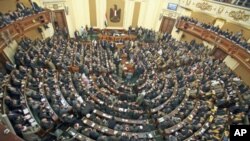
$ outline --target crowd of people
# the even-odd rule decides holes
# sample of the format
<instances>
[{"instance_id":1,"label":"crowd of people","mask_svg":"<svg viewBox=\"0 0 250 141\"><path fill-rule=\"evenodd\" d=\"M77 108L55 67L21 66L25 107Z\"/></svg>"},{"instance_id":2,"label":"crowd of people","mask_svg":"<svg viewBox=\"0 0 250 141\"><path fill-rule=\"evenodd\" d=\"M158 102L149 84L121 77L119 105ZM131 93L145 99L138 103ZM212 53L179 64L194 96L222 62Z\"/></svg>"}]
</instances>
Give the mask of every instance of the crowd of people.
<instances>
[{"instance_id":1,"label":"crowd of people","mask_svg":"<svg viewBox=\"0 0 250 141\"><path fill-rule=\"evenodd\" d=\"M250 4L249 0L214 0L216 1L228 3L240 6L246 7L250 7Z\"/></svg>"},{"instance_id":2,"label":"crowd of people","mask_svg":"<svg viewBox=\"0 0 250 141\"><path fill-rule=\"evenodd\" d=\"M129 32L139 37L134 41L122 41L124 48L116 48L116 41L96 40L89 42L83 42L77 39L69 39L59 33L48 39L33 41L24 37L19 43L18 49L14 57L16 65L6 62L6 68L8 75L2 76L3 84L1 90L5 96L6 112L16 132L20 137L34 126L48 133L63 131L59 138L47 133L41 140L64 140L68 138L76 138L66 129L71 128L86 139L102 141L116 140L129 141L143 141L147 140L154 141L162 140L175 141L187 139L200 140L229 140L229 124L248 124L250 90L236 75L231 72L221 60L217 60L209 55L209 50L201 44L196 44L194 40L190 43L174 40L169 33L162 34L141 27ZM135 70L130 78L123 67L127 62L133 64ZM183 17L182 19L198 24L195 20ZM78 66L77 71L72 69L72 66ZM125 64L123 60L127 56Z\"/></svg>"},{"instance_id":3,"label":"crowd of people","mask_svg":"<svg viewBox=\"0 0 250 141\"><path fill-rule=\"evenodd\" d=\"M23 4L20 0L17 0L16 5L16 10L14 11L9 11L5 13L0 12L0 28L2 28L16 21L24 18L25 17L30 16L36 13L42 12L43 10L43 8L39 7L37 3L32 1L33 0L29 0L29 2L31 6L32 7L28 7Z\"/></svg>"},{"instance_id":4,"label":"crowd of people","mask_svg":"<svg viewBox=\"0 0 250 141\"><path fill-rule=\"evenodd\" d=\"M181 20L184 20L192 23L207 29L210 31L212 31L230 40L231 42L232 40L235 44L239 45L244 48L249 52L250 52L250 45L246 42L248 41L244 38L243 34L244 36L244 31L242 30L239 31L234 33L228 29L227 30L223 30L221 29L217 26L215 26L211 24L203 23L191 17L187 17L183 16L182 15Z\"/></svg>"}]
</instances>

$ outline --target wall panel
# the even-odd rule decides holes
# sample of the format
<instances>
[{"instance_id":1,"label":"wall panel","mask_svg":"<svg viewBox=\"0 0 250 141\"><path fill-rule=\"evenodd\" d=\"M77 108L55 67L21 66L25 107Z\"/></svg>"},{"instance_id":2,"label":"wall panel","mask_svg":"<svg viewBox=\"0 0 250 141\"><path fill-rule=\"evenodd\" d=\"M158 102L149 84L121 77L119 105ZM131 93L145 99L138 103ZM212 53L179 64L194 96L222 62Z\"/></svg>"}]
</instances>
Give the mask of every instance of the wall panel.
<instances>
[{"instance_id":1,"label":"wall panel","mask_svg":"<svg viewBox=\"0 0 250 141\"><path fill-rule=\"evenodd\" d=\"M197 20L204 22L202 23L214 24L216 18L205 13L199 12L192 12L191 17L195 18L193 19L199 19Z\"/></svg>"},{"instance_id":2,"label":"wall panel","mask_svg":"<svg viewBox=\"0 0 250 141\"><path fill-rule=\"evenodd\" d=\"M106 12L108 19L108 26L115 27L123 27L124 14L125 6L125 1L123 0L107 0L106 11ZM117 10L120 10L121 11L120 15L120 19L119 22L111 22L112 15L111 13L111 9L114 9L114 5L117 5Z\"/></svg>"},{"instance_id":3,"label":"wall panel","mask_svg":"<svg viewBox=\"0 0 250 141\"><path fill-rule=\"evenodd\" d=\"M138 24L139 16L140 12L140 8L141 4L140 2L135 2L134 9L133 18L132 23L132 27L136 27Z\"/></svg>"},{"instance_id":4,"label":"wall panel","mask_svg":"<svg viewBox=\"0 0 250 141\"><path fill-rule=\"evenodd\" d=\"M97 26L97 21L96 6L96 0L89 0L89 6L90 20L90 25L93 26Z\"/></svg>"}]
</instances>

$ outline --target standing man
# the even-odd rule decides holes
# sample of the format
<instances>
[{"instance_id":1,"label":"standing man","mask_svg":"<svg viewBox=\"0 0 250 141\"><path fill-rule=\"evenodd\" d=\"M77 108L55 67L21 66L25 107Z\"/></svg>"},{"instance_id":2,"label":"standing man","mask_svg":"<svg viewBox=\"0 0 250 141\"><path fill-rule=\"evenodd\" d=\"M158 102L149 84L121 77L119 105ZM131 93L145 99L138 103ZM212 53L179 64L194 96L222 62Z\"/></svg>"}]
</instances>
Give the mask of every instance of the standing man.
<instances>
[{"instance_id":1,"label":"standing man","mask_svg":"<svg viewBox=\"0 0 250 141\"><path fill-rule=\"evenodd\" d=\"M21 0L17 0L16 7L16 8L18 11L22 11L26 9L26 8L22 2L19 1Z\"/></svg>"},{"instance_id":2,"label":"standing man","mask_svg":"<svg viewBox=\"0 0 250 141\"><path fill-rule=\"evenodd\" d=\"M32 0L29 0L30 4L31 4L32 8L35 12L36 13L38 13L42 11L42 8L38 6L39 5L35 2L32 2Z\"/></svg>"}]
</instances>

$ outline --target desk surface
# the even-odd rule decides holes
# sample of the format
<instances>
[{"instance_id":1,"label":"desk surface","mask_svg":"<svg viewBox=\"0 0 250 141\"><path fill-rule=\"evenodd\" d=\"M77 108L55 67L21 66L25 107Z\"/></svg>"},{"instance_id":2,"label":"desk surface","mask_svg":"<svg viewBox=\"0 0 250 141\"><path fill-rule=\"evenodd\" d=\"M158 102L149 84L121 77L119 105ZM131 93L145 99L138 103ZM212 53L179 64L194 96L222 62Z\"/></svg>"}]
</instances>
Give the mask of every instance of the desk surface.
<instances>
[{"instance_id":1,"label":"desk surface","mask_svg":"<svg viewBox=\"0 0 250 141\"><path fill-rule=\"evenodd\" d=\"M78 130L73 129L75 128L69 127L66 131L72 136L76 139L80 141L94 141L94 140L78 132L76 131Z\"/></svg>"},{"instance_id":2,"label":"desk surface","mask_svg":"<svg viewBox=\"0 0 250 141\"><path fill-rule=\"evenodd\" d=\"M96 129L97 130L105 134L111 135L113 136L118 134L121 135L126 135L130 137L133 136L138 136L138 138L153 138L155 136L155 132L154 131L150 132L143 132L139 133L127 132L117 131L103 126L99 125L92 121L86 118L83 118L82 120L84 124L85 124L91 127Z\"/></svg>"},{"instance_id":3,"label":"desk surface","mask_svg":"<svg viewBox=\"0 0 250 141\"><path fill-rule=\"evenodd\" d=\"M174 126L173 126L169 128L165 129L165 133L168 134L170 134L180 129L187 123L192 121L192 119L196 114L199 108L200 104L199 100L197 103L196 101L196 104L194 108L190 114L182 121Z\"/></svg>"},{"instance_id":4,"label":"desk surface","mask_svg":"<svg viewBox=\"0 0 250 141\"><path fill-rule=\"evenodd\" d=\"M9 133L8 134L4 134L4 131L7 129L6 126L4 126L1 122L0 125L0 140L3 141L23 141L21 138L14 134L9 131Z\"/></svg>"}]
</instances>

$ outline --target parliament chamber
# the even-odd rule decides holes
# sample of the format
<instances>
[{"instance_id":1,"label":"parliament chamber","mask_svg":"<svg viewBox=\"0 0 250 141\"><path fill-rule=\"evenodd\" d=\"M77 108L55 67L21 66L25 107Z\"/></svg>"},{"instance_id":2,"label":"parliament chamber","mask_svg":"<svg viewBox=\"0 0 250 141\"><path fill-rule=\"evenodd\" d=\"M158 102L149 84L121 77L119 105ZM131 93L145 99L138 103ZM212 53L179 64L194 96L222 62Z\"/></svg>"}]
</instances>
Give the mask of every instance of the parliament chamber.
<instances>
[{"instance_id":1,"label":"parliament chamber","mask_svg":"<svg viewBox=\"0 0 250 141\"><path fill-rule=\"evenodd\" d=\"M231 141L231 126L236 125L249 125L250 106L250 2L246 0L105 0L0 0L0 141L162 141Z\"/></svg>"}]
</instances>

